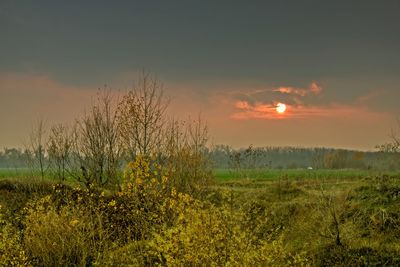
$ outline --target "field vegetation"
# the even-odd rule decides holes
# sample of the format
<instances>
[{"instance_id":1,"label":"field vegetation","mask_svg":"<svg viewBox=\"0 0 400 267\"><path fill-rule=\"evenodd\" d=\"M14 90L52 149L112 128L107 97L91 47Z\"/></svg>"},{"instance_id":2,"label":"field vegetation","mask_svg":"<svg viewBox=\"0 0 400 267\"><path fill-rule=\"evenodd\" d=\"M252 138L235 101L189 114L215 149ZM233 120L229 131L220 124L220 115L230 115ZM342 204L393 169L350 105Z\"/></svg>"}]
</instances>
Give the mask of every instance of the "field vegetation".
<instances>
[{"instance_id":1,"label":"field vegetation","mask_svg":"<svg viewBox=\"0 0 400 267\"><path fill-rule=\"evenodd\" d=\"M297 179L285 175L276 179L240 179L221 180L204 188L196 195L178 190L170 184L170 177L154 160L139 157L127 166L120 190L116 191L104 188L79 186L75 183L58 182L27 178L6 179L0 180L1 226L1 263L5 266L31 265L38 266L73 265L126 266L162 265L173 266L202 265L215 265L252 266L256 265L285 266L398 265L400 219L398 215L400 207L400 183L397 176L386 175L361 177L351 176L316 179L304 177Z\"/></svg>"},{"instance_id":2,"label":"field vegetation","mask_svg":"<svg viewBox=\"0 0 400 267\"><path fill-rule=\"evenodd\" d=\"M281 158L276 164L265 156L277 150L250 147L242 150L232 150L226 147L209 148L207 127L200 118L183 121L167 118L167 106L159 82L145 72L136 87L117 102L108 92L100 92L97 100L73 126L60 125L52 126L48 132L42 121L32 132L29 144L21 154L28 159L28 168L16 159L13 167L0 170L0 265L5 266L375 266L380 265L395 266L400 264L400 174L396 171L398 143L385 145L385 152L370 154L352 151L321 149L315 150L293 149L279 150L279 155L287 153L293 156L285 167ZM297 150L310 154L308 161L294 159ZM389 164L379 168L371 163L374 156ZM15 151L8 150L4 155L18 155Z\"/></svg>"}]
</instances>

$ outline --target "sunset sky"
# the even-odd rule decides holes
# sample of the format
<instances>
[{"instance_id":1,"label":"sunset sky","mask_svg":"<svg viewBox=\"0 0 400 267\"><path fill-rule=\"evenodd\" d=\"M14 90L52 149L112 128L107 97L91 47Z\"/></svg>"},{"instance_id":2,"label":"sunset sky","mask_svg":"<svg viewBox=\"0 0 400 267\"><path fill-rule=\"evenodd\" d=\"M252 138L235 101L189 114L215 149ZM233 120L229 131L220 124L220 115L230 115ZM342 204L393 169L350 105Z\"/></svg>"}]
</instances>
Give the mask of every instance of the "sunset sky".
<instances>
[{"instance_id":1,"label":"sunset sky","mask_svg":"<svg viewBox=\"0 0 400 267\"><path fill-rule=\"evenodd\" d=\"M139 1L4 1L0 1L0 148L21 145L38 119L43 118L49 126L56 122L70 123L82 113L93 97L97 89L107 85L119 93L131 88L142 69L153 72L164 85L165 95L171 99L169 113L179 117L196 116L200 113L209 124L212 144L227 144L236 147L255 146L276 146L329 147L373 150L376 145L389 141L389 134L396 126L400 113L400 1ZM278 103L286 104L286 110L279 114L276 109Z\"/></svg>"}]
</instances>

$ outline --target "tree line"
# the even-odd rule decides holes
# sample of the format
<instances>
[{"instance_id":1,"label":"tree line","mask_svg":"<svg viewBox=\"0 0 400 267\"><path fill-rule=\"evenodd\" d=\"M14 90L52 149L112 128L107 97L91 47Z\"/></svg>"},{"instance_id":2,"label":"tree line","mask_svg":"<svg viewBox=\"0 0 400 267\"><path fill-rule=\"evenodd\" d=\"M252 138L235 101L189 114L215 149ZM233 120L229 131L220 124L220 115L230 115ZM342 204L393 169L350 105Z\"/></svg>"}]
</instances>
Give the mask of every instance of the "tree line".
<instances>
[{"instance_id":1,"label":"tree line","mask_svg":"<svg viewBox=\"0 0 400 267\"><path fill-rule=\"evenodd\" d=\"M226 145L216 145L209 151L215 168L244 169L253 169L257 168L274 169L290 169L303 168L324 169L343 169L347 168L360 169L378 169L393 170L399 168L399 152L383 150L368 152L342 149L326 148L322 147L316 148L288 147L255 147L251 145L249 147L236 149Z\"/></svg>"}]
</instances>

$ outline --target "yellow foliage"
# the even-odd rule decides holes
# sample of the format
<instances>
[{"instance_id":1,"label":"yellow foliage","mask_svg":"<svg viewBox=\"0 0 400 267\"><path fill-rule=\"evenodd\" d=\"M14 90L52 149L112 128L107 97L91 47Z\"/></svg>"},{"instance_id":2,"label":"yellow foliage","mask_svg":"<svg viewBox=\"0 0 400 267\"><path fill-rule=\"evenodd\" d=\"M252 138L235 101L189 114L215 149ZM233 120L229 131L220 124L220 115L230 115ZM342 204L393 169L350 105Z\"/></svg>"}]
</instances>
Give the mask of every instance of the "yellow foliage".
<instances>
[{"instance_id":1,"label":"yellow foliage","mask_svg":"<svg viewBox=\"0 0 400 267\"><path fill-rule=\"evenodd\" d=\"M53 266L73 264L79 266L84 266L90 262L90 256L99 248L103 245L103 233L100 228L95 224L96 220L89 214L83 212L77 207L66 206L62 207L58 210L51 206L46 198L40 201L36 206L28 209L25 223L26 227L24 233L24 245L29 255L33 258L37 260L37 264L47 266ZM48 203L48 208L45 210L41 209Z\"/></svg>"},{"instance_id":2,"label":"yellow foliage","mask_svg":"<svg viewBox=\"0 0 400 267\"><path fill-rule=\"evenodd\" d=\"M167 266L260 266L279 266L296 265L301 266L307 264L306 259L298 255L293 256L286 252L281 241L276 241L264 240L258 241L251 233L241 226L244 214L239 211L235 211L228 205L217 207L211 204L193 199L189 194L178 194L176 199L170 199L169 204L178 215L177 219L172 227L167 226L159 233L155 233L154 239L150 241L150 246L156 251L161 262L165 262Z\"/></svg>"},{"instance_id":3,"label":"yellow foliage","mask_svg":"<svg viewBox=\"0 0 400 267\"><path fill-rule=\"evenodd\" d=\"M306 259L300 255L292 255L285 250L283 243L278 239L259 238L254 228L248 226L248 221L253 219L240 207L235 206L232 191L221 191L221 202L217 205L205 200L197 199L191 195L177 190L169 184L169 177L158 164L152 162L146 157L138 156L134 162L128 164L122 186L122 191L109 196L92 188L84 189L71 188L61 185L55 185L52 194L30 203L24 208L23 215L24 233L22 238L21 232L14 232L1 225L0 252L8 251L0 261L6 265L26 265L30 263L43 266L63 266L68 265L85 266L89 265L104 266L126 265L137 266L152 266L156 265L179 266L267 266L307 265ZM255 219L254 224L261 223Z\"/></svg>"},{"instance_id":4,"label":"yellow foliage","mask_svg":"<svg viewBox=\"0 0 400 267\"><path fill-rule=\"evenodd\" d=\"M21 239L21 233L14 227L10 223L3 219L3 210L0 204L0 266L31 266L31 263L28 258L26 253L22 245Z\"/></svg>"}]
</instances>

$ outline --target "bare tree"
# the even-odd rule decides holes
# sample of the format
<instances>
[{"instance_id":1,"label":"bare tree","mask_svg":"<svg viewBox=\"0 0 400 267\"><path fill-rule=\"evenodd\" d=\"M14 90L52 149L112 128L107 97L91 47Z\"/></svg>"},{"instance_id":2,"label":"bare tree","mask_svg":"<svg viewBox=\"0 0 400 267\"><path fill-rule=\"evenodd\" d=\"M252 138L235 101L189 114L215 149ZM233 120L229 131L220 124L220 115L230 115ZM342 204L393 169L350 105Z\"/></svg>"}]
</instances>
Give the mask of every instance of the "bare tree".
<instances>
[{"instance_id":1,"label":"bare tree","mask_svg":"<svg viewBox=\"0 0 400 267\"><path fill-rule=\"evenodd\" d=\"M45 146L46 140L45 141L46 130L44 120L40 119L35 127L33 127L29 137L28 145L26 145L26 150L29 151L30 156L28 158L29 163L32 169L35 170L39 169L41 178L44 179L46 164L45 154L46 152Z\"/></svg>"},{"instance_id":2,"label":"bare tree","mask_svg":"<svg viewBox=\"0 0 400 267\"><path fill-rule=\"evenodd\" d=\"M389 169L398 169L400 164L400 119L398 119L397 122L397 128L391 130L390 137L391 141L384 144L378 145L375 147L378 149L382 152L383 159L386 161Z\"/></svg>"},{"instance_id":3,"label":"bare tree","mask_svg":"<svg viewBox=\"0 0 400 267\"><path fill-rule=\"evenodd\" d=\"M201 181L197 181L197 183L201 182L204 183L207 178L211 176L211 164L207 154L208 154L207 142L209 137L208 134L208 127L203 121L200 114L197 119L192 121L188 125L189 141L189 145L192 155L193 160L193 164L192 169L193 175L197 180L201 179Z\"/></svg>"},{"instance_id":4,"label":"bare tree","mask_svg":"<svg viewBox=\"0 0 400 267\"><path fill-rule=\"evenodd\" d=\"M119 132L117 126L116 113L116 109L113 104L113 100L110 91L104 90L98 93L97 101L93 104L91 108L78 123L76 135L77 141L75 145L75 154L79 159L82 172L81 178L88 184L95 183L98 185L103 185L113 179L117 179L117 172L119 159L121 150L120 149Z\"/></svg>"},{"instance_id":5,"label":"bare tree","mask_svg":"<svg viewBox=\"0 0 400 267\"><path fill-rule=\"evenodd\" d=\"M48 144L48 151L49 161L51 165L55 170L56 177L65 181L68 164L70 159L73 142L73 138L71 133L69 129L65 126L61 124L54 126L50 129L50 134Z\"/></svg>"},{"instance_id":6,"label":"bare tree","mask_svg":"<svg viewBox=\"0 0 400 267\"><path fill-rule=\"evenodd\" d=\"M317 220L317 224L315 229L321 237L323 237L329 240L333 240L337 246L343 246L343 239L344 235L349 233L344 233L342 227L344 223L343 215L346 211L349 197L350 193L350 190L346 190L340 193L336 193L336 195L327 194L321 183L321 193L315 214L314 215Z\"/></svg>"},{"instance_id":7,"label":"bare tree","mask_svg":"<svg viewBox=\"0 0 400 267\"><path fill-rule=\"evenodd\" d=\"M397 120L397 131L393 129L391 131L390 137L391 141L381 145L378 145L375 147L382 151L385 152L397 153L400 152L400 136L399 132L400 128L400 120Z\"/></svg>"},{"instance_id":8,"label":"bare tree","mask_svg":"<svg viewBox=\"0 0 400 267\"><path fill-rule=\"evenodd\" d=\"M187 122L172 120L166 128L164 133L163 150L163 155L165 156L165 160L164 164L171 176L171 184L180 191L183 191L193 193L197 190L210 183L212 178L211 171L211 162L208 156L208 150L207 146L208 138L208 132L207 127L200 117L196 120L190 120Z\"/></svg>"},{"instance_id":9,"label":"bare tree","mask_svg":"<svg viewBox=\"0 0 400 267\"><path fill-rule=\"evenodd\" d=\"M118 126L117 113L117 105L112 104L114 100L111 96L109 91L105 96L102 97L103 117L103 131L106 142L105 145L106 162L106 166L105 173L108 178L108 180L114 184L119 183L118 174L118 170L121 156L122 152L121 137L120 130Z\"/></svg>"},{"instance_id":10,"label":"bare tree","mask_svg":"<svg viewBox=\"0 0 400 267\"><path fill-rule=\"evenodd\" d=\"M118 118L122 139L125 147L132 160L136 154L149 155L158 151L160 147L162 139L161 135L165 122L165 111L168 105L167 101L164 100L162 86L159 81L148 73L143 72L139 78L137 86L127 93L123 98L118 107Z\"/></svg>"}]
</instances>

